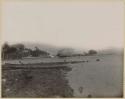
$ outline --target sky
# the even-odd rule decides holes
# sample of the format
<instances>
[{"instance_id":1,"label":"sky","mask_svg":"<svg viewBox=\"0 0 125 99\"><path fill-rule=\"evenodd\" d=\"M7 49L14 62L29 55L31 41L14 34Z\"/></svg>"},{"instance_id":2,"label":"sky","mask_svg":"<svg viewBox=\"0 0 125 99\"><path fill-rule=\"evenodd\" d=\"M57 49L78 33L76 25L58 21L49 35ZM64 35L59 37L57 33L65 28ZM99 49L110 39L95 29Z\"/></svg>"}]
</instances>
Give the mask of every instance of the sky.
<instances>
[{"instance_id":1,"label":"sky","mask_svg":"<svg viewBox=\"0 0 125 99\"><path fill-rule=\"evenodd\" d=\"M122 1L103 1L99 2L95 1L76 1L66 1L68 2L60 1L42 1L38 0L34 1L20 1L22 0L15 1L9 0L11 1L4 0L2 6L2 41L11 43L18 42L36 42L44 44L48 44L62 47L63 46L67 47L82 48L88 49L92 48L97 49L101 49L105 48L110 47L122 48L123 47L124 19L124 5Z\"/></svg>"}]
</instances>

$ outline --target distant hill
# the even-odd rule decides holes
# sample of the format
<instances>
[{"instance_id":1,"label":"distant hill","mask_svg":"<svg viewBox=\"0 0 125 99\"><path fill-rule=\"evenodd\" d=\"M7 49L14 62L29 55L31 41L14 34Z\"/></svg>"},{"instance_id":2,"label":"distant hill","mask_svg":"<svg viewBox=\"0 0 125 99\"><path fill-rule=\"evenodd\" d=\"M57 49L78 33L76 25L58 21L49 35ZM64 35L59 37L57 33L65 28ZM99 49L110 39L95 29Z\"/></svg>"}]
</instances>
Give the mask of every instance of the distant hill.
<instances>
[{"instance_id":1,"label":"distant hill","mask_svg":"<svg viewBox=\"0 0 125 99\"><path fill-rule=\"evenodd\" d=\"M27 48L34 49L35 46L36 48L36 46L40 49L45 51L53 55L57 55L58 51L64 49L66 49L64 50L69 52L70 49L72 53L77 54L83 54L83 53L88 51L86 50L81 50L80 48L80 50L76 48L71 48L59 47L46 44L34 43L23 43ZM97 50L98 55L99 54L123 54L124 50L122 47L121 49L115 48L107 48L109 49Z\"/></svg>"},{"instance_id":2,"label":"distant hill","mask_svg":"<svg viewBox=\"0 0 125 99\"><path fill-rule=\"evenodd\" d=\"M60 51L61 48L54 46L45 44L33 43L22 43L26 46L25 47L32 49L35 49L33 48L37 47L42 50L47 52L53 55L56 55L59 49Z\"/></svg>"},{"instance_id":3,"label":"distant hill","mask_svg":"<svg viewBox=\"0 0 125 99\"><path fill-rule=\"evenodd\" d=\"M123 54L124 53L124 49L123 48L119 49L121 48L117 49L119 48L111 48L107 49L98 51L98 54Z\"/></svg>"},{"instance_id":4,"label":"distant hill","mask_svg":"<svg viewBox=\"0 0 125 99\"><path fill-rule=\"evenodd\" d=\"M72 48L68 47L70 48L66 47L59 47L46 44L34 43L22 43L26 46L25 47L32 49L34 49L37 45L38 48L49 53L53 55L57 55L58 51L62 50L63 48L64 52L68 52L66 51L71 52L73 53L71 54L83 54L85 50L83 50L75 48Z\"/></svg>"},{"instance_id":5,"label":"distant hill","mask_svg":"<svg viewBox=\"0 0 125 99\"><path fill-rule=\"evenodd\" d=\"M24 44L26 48L32 49L36 49L34 48L37 47L43 51L45 51L51 54L52 55L57 55L58 52L63 49L63 52L68 53L66 52L70 53L69 52L73 54L82 54L86 53L91 49L86 50L88 49L80 49L68 47L58 47L53 45L45 44L38 43L28 42L22 42L22 44ZM124 50L122 47L121 49L115 48L107 48L109 49L97 50L96 49L97 53L98 54L123 54Z\"/></svg>"}]
</instances>

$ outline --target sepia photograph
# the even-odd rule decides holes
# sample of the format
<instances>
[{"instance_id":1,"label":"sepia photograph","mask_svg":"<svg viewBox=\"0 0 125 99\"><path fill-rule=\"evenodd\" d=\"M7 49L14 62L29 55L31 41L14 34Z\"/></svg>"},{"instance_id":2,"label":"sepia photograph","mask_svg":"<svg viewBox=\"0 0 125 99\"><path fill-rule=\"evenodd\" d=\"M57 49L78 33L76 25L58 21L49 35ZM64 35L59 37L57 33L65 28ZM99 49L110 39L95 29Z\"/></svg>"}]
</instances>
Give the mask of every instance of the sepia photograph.
<instances>
[{"instance_id":1,"label":"sepia photograph","mask_svg":"<svg viewBox=\"0 0 125 99\"><path fill-rule=\"evenodd\" d=\"M65 1L61 0L58 1L54 0L15 0L3 0L1 8L1 20L1 32L2 36L1 45L1 90L2 98L123 98L123 85L124 81L123 77L124 71L124 25L125 15L124 11L125 5L124 1L120 0L82 0L69 0Z\"/></svg>"}]
</instances>

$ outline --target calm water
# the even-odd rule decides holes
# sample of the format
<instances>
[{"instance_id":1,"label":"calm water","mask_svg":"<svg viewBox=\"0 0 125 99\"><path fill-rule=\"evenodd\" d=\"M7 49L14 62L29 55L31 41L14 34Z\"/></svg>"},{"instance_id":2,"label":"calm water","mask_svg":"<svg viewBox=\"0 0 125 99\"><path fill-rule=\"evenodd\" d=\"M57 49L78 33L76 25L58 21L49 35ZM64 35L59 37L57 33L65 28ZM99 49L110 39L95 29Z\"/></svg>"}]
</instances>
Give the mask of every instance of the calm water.
<instances>
[{"instance_id":1,"label":"calm water","mask_svg":"<svg viewBox=\"0 0 125 99\"><path fill-rule=\"evenodd\" d=\"M122 56L118 55L107 55L103 56L89 56L86 58L89 62L88 63L84 63L76 64L71 65L72 69L67 75L68 81L69 79L69 84L74 90L74 96L79 97L88 97L86 96L91 95L93 97L118 97L122 95L123 73L123 61ZM96 59L100 59L100 61L96 61ZM84 60L84 57L83 58Z\"/></svg>"}]
</instances>

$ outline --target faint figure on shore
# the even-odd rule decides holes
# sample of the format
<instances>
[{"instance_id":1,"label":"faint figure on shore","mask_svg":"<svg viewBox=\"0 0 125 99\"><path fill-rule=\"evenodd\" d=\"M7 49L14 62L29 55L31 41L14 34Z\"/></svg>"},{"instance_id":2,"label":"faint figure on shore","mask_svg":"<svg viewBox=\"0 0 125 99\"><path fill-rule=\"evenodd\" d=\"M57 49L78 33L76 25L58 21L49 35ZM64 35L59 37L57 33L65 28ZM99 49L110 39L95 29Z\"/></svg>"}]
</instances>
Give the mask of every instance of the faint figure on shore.
<instances>
[{"instance_id":1,"label":"faint figure on shore","mask_svg":"<svg viewBox=\"0 0 125 99\"><path fill-rule=\"evenodd\" d=\"M79 89L78 89L81 94L83 91L83 87L81 87L83 86L79 87Z\"/></svg>"}]
</instances>

